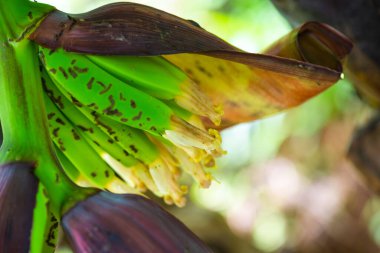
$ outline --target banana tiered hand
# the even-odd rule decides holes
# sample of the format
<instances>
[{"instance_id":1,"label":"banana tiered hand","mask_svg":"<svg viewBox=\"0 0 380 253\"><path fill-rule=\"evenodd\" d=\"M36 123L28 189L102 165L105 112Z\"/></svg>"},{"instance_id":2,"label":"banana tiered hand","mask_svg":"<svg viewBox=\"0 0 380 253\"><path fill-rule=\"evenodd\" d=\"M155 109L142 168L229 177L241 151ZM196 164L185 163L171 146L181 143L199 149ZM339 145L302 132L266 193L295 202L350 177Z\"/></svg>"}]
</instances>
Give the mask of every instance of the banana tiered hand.
<instances>
[{"instance_id":1,"label":"banana tiered hand","mask_svg":"<svg viewBox=\"0 0 380 253\"><path fill-rule=\"evenodd\" d=\"M174 65L160 57L108 56L87 56L58 50L53 51L40 47L40 59L45 68L42 72L42 81L45 93L45 103L47 108L51 135L56 145L59 158L68 174L75 183L82 186L93 186L115 192L130 192L130 187L141 193L147 188L157 195L164 197L166 202L182 206L185 202L184 195L188 188L178 182L182 171L188 172L202 187L209 187L212 178L205 168L213 165L214 158L222 154L219 134L213 129L206 130L199 117L207 117L216 124L220 123L221 112L199 89L196 84ZM81 157L89 157L91 162L83 163Z\"/></svg>"}]
</instances>

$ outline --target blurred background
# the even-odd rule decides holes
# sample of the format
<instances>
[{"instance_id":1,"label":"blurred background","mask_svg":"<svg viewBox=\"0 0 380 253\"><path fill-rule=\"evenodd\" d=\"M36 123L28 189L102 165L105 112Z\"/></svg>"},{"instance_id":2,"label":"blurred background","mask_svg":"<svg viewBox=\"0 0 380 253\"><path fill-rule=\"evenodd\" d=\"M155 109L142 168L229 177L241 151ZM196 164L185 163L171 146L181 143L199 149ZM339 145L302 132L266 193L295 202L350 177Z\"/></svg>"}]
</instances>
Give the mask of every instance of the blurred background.
<instances>
[{"instance_id":1,"label":"blurred background","mask_svg":"<svg viewBox=\"0 0 380 253\"><path fill-rule=\"evenodd\" d=\"M188 205L184 208L166 207L214 249L215 253L255 253L274 252L289 253L346 252L371 253L380 251L380 199L370 190L358 171L346 157L347 151L356 129L366 123L376 111L361 101L349 80L342 80L321 95L296 108L275 116L247 124L243 124L226 130L222 133L224 149L229 153L218 161L218 168L214 173L216 180L208 190L200 189L197 185L193 185L190 192ZM246 51L259 52L289 31L291 27L269 0L142 0L133 2L142 3L198 22L202 27ZM45 0L40 2L49 3L66 12L75 13L87 11L113 1L107 0ZM71 252L63 243L60 253Z\"/></svg>"}]
</instances>

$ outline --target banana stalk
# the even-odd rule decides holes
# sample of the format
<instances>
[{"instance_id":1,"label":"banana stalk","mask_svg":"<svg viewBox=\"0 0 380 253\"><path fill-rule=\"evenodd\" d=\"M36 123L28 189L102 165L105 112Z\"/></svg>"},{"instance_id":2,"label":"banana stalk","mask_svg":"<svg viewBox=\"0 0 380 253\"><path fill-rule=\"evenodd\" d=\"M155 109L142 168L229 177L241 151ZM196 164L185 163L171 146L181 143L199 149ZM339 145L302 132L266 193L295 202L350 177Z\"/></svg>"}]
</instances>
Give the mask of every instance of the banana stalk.
<instances>
[{"instance_id":1,"label":"banana stalk","mask_svg":"<svg viewBox=\"0 0 380 253\"><path fill-rule=\"evenodd\" d=\"M3 140L3 134L1 128L2 128L1 125L1 120L0 123L0 146L2 144Z\"/></svg>"},{"instance_id":2,"label":"banana stalk","mask_svg":"<svg viewBox=\"0 0 380 253\"><path fill-rule=\"evenodd\" d=\"M52 214L58 219L64 209L71 207L77 201L89 195L90 190L81 190L69 181L57 162L49 136L38 68L37 48L32 42L26 39L26 35L33 29L41 18L54 8L50 6L42 5L22 0L8 1L0 0L0 56L2 60L0 66L0 117L3 135L3 141L0 151L0 160L2 177L1 187L4 191L0 199L1 206L0 213L2 220L0 230L0 236L1 252L29 252L36 253L52 251L52 247L47 246L48 242L54 245L57 237L46 240L45 235L55 231L48 220ZM37 189L38 182L47 190L43 193L49 197L49 208L45 204L41 209L41 199ZM33 171L24 168L26 163ZM40 224L31 226L34 220ZM27 177L25 173L31 173Z\"/></svg>"}]
</instances>

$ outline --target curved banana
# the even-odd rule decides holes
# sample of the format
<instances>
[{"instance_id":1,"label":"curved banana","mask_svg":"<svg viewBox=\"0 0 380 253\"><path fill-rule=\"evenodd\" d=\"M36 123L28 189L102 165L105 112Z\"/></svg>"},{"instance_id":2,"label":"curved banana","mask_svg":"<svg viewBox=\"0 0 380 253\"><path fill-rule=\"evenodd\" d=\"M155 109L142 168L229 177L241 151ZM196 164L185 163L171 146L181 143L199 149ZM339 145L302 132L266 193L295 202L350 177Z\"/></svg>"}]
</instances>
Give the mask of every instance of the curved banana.
<instances>
[{"instance_id":1,"label":"curved banana","mask_svg":"<svg viewBox=\"0 0 380 253\"><path fill-rule=\"evenodd\" d=\"M63 153L59 147L55 144L55 151L58 159L65 173L69 178L72 181L76 184L82 187L93 187L94 185L85 177L83 175L70 161Z\"/></svg>"},{"instance_id":2,"label":"curved banana","mask_svg":"<svg viewBox=\"0 0 380 253\"><path fill-rule=\"evenodd\" d=\"M185 203L183 187L178 186L179 169L172 163L168 164L168 160L174 160L167 154L167 159L163 160L159 151L154 144L148 139L146 135L138 130L101 116L92 113L84 108L77 108L72 104L66 98L54 84L46 73L42 73L43 81L45 92L56 104L57 110L60 109L78 129L79 134L84 137L96 153L130 186L142 192L146 187L158 196L164 196L166 202L175 204L181 207ZM65 171L74 182L83 186L89 186L91 185L83 181L83 177L80 177L80 172L68 160L63 158L62 161ZM140 163L136 158L140 158L149 168ZM156 171L160 171L161 175L157 175ZM126 153L125 150L129 150L130 153Z\"/></svg>"},{"instance_id":3,"label":"curved banana","mask_svg":"<svg viewBox=\"0 0 380 253\"><path fill-rule=\"evenodd\" d=\"M122 149L116 140L103 131L92 121L88 118L73 104L68 100L54 84L50 78L44 70L42 74L44 89L47 94L50 98L56 105L62 113L66 115L79 131L84 135L88 137L90 143L94 143L100 146L108 153L121 162L127 166L133 166L139 162L124 149ZM146 150L146 152L150 150Z\"/></svg>"},{"instance_id":4,"label":"curved banana","mask_svg":"<svg viewBox=\"0 0 380 253\"><path fill-rule=\"evenodd\" d=\"M170 121L172 114L171 109L160 101L137 89L124 83L100 68L82 55L70 53L60 50L52 52L50 50L41 48L42 58L46 68L49 72L50 76L70 94L71 98L79 103L113 119L131 126L148 131L154 134L163 134L165 130L170 128Z\"/></svg>"},{"instance_id":5,"label":"curved banana","mask_svg":"<svg viewBox=\"0 0 380 253\"><path fill-rule=\"evenodd\" d=\"M154 135L158 135L163 136L173 142L185 146L192 146L208 150L220 150L220 144L215 136L211 135L202 129L196 127L177 117L167 105L159 100L139 90L124 83L96 65L84 56L78 54L68 53L62 50L58 50L54 52L41 48L41 59L53 80L64 89L76 105L88 107L100 114L119 122L148 132Z\"/></svg>"},{"instance_id":6,"label":"curved banana","mask_svg":"<svg viewBox=\"0 0 380 253\"><path fill-rule=\"evenodd\" d=\"M70 120L78 128L95 144L102 147L103 150L128 167L132 166L139 162L134 157L148 165L154 161L159 157L159 152L155 145L151 142L142 131L119 123L106 117L100 115L95 112L83 107L75 107L61 92L53 83L47 75L43 74L45 89L51 99L56 102L56 104L59 108Z\"/></svg>"},{"instance_id":7,"label":"curved banana","mask_svg":"<svg viewBox=\"0 0 380 253\"><path fill-rule=\"evenodd\" d=\"M160 56L110 56L88 55L87 57L97 65L121 80L155 97L165 100L174 100L180 106L195 114L202 116L209 117L215 124L220 125L221 112L215 109L209 99L202 93L197 84L176 66Z\"/></svg>"},{"instance_id":8,"label":"curved banana","mask_svg":"<svg viewBox=\"0 0 380 253\"><path fill-rule=\"evenodd\" d=\"M115 121L106 117L100 115L95 112L92 112L85 108L81 108L82 113L92 120L94 122L112 139L116 142L131 155L136 158L148 165L159 157L159 152L155 145L151 142L141 130L133 128Z\"/></svg>"},{"instance_id":9,"label":"curved banana","mask_svg":"<svg viewBox=\"0 0 380 253\"><path fill-rule=\"evenodd\" d=\"M220 115L212 108L214 115L198 112L201 106L212 107L199 90L197 86L182 72L176 67L160 57L116 57L88 56L70 53L61 50L51 51L41 48L40 57L47 70L42 73L45 92L56 105L56 114L65 119L71 126L62 131L65 136L70 136L64 140L70 148L71 152L63 151L63 161L66 156L65 169L72 179L84 186L92 184L99 188L103 187L115 192L129 192L133 191L144 192L147 188L158 196L162 196L167 203L174 203L179 206L184 206L187 187L179 184L181 170L189 174L204 188L210 185L212 178L205 168L214 166L214 157L222 154L220 137L217 131L212 129L206 130L200 116L205 116L216 122L216 114ZM92 171L76 160L85 153L91 153L98 162ZM61 149L60 140L57 136L57 124L55 114L49 114L49 118L54 118L51 124L53 139ZM112 172L113 180L108 181L103 178L95 179L90 176L100 174L106 168ZM73 130L83 143L76 145ZM191 104L202 104L198 109L190 108ZM145 76L151 66L154 74ZM121 72L125 67L132 71ZM183 101L189 101L189 105L185 105ZM73 150L83 149L77 153ZM88 179L88 183L80 178ZM196 96L195 100L190 96ZM157 81L155 76L160 77Z\"/></svg>"},{"instance_id":10,"label":"curved banana","mask_svg":"<svg viewBox=\"0 0 380 253\"><path fill-rule=\"evenodd\" d=\"M160 56L148 56L144 57L138 56L113 56L91 55L86 55L86 57L100 67L124 82L129 84L155 97L166 100L171 100L181 93L181 83L188 77L175 66Z\"/></svg>"},{"instance_id":11,"label":"curved banana","mask_svg":"<svg viewBox=\"0 0 380 253\"><path fill-rule=\"evenodd\" d=\"M114 175L113 171L108 165L92 148L78 131L64 115L58 109L44 92L44 100L48 117L49 129L53 141L68 159L87 180L94 186L101 189L106 189L118 193L132 192L132 189ZM82 159L85 157L89 159Z\"/></svg>"}]
</instances>

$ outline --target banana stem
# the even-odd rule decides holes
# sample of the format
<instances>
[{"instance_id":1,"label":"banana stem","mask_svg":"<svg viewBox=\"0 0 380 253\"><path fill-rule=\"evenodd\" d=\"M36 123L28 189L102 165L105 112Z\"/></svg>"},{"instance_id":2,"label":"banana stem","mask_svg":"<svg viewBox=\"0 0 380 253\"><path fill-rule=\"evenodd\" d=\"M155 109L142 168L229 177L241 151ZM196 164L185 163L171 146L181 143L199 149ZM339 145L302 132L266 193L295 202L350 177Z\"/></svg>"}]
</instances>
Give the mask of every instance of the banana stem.
<instances>
[{"instance_id":1,"label":"banana stem","mask_svg":"<svg viewBox=\"0 0 380 253\"><path fill-rule=\"evenodd\" d=\"M30 3L25 0L0 0L0 92L1 96L0 103L0 116L3 132L3 143L0 150L0 163L6 163L16 161L32 161L36 163L35 173L49 193L51 203L57 215L61 213L64 204L68 203L70 197L75 196L76 200L70 202L75 203L78 198L82 199L88 195L87 191L82 190L71 183L61 169L57 161L49 135L43 99L36 45L28 40L23 38L23 34L31 27L36 16L31 18L27 24L23 16ZM31 10L41 14L41 10L36 10L34 6ZM43 6L42 10L47 9Z\"/></svg>"},{"instance_id":2,"label":"banana stem","mask_svg":"<svg viewBox=\"0 0 380 253\"><path fill-rule=\"evenodd\" d=\"M49 5L32 2L28 0L0 0L0 30L5 33L7 40L21 40L27 33L32 31L35 25L41 18L54 9L55 8Z\"/></svg>"}]
</instances>

